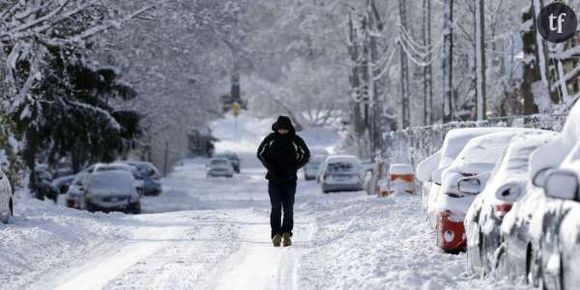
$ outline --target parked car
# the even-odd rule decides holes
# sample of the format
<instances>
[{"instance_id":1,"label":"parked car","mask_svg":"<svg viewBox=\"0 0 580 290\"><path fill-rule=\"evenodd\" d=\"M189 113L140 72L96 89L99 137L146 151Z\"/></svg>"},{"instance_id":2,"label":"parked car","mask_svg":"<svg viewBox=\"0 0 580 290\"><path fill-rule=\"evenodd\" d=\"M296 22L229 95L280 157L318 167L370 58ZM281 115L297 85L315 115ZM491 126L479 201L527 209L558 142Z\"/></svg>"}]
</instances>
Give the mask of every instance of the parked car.
<instances>
[{"instance_id":1,"label":"parked car","mask_svg":"<svg viewBox=\"0 0 580 290\"><path fill-rule=\"evenodd\" d=\"M474 138L488 134L500 132L517 130L518 129L500 128L461 128L450 130L447 134L440 150L440 154L438 164L433 172L431 172L431 178L427 181L431 182L428 193L423 195L425 207L430 224L434 228L436 229L438 212L437 203L443 193L441 191L441 187L443 179L443 173L455 160L459 154L464 148L468 142ZM425 175L424 169L420 169L421 176Z\"/></svg>"},{"instance_id":2,"label":"parked car","mask_svg":"<svg viewBox=\"0 0 580 290\"><path fill-rule=\"evenodd\" d=\"M580 162L580 104L576 104L569 114L568 119L559 137L551 143L542 147L534 152L531 157L530 164L531 189L528 193L514 208L502 225L502 233L507 255L505 254L506 272L510 277L525 278L530 285L546 289L576 289L580 283L580 278L577 274L577 267L580 263L580 204L579 192ZM508 222L508 217L514 220Z\"/></svg>"},{"instance_id":3,"label":"parked car","mask_svg":"<svg viewBox=\"0 0 580 290\"><path fill-rule=\"evenodd\" d=\"M213 157L218 158L224 158L228 159L231 163L235 172L239 174L241 171L241 160L236 153L230 152L226 152L224 153L217 154Z\"/></svg>"},{"instance_id":4,"label":"parked car","mask_svg":"<svg viewBox=\"0 0 580 290\"><path fill-rule=\"evenodd\" d=\"M430 191L432 184L432 176L433 172L437 170L441 159L442 151L440 148L438 151L419 163L416 168L416 176L417 180L421 183L421 188L422 206L425 211L427 208L427 196Z\"/></svg>"},{"instance_id":5,"label":"parked car","mask_svg":"<svg viewBox=\"0 0 580 290\"><path fill-rule=\"evenodd\" d=\"M116 211L124 211L122 212L137 214L141 212L140 196L134 186L135 180L132 174L123 170L113 170L111 171L105 171L94 173L87 177L86 188L84 192L84 200L86 208L89 212L101 211L105 212Z\"/></svg>"},{"instance_id":6,"label":"parked car","mask_svg":"<svg viewBox=\"0 0 580 290\"><path fill-rule=\"evenodd\" d=\"M86 185L88 174L84 173L80 173L75 175L74 179L71 184L70 184L66 193L65 202L65 206L69 208L73 208L81 210L85 208L84 196L84 192L86 188Z\"/></svg>"},{"instance_id":7,"label":"parked car","mask_svg":"<svg viewBox=\"0 0 580 290\"><path fill-rule=\"evenodd\" d=\"M51 172L47 165L43 164L37 166L34 171L33 176L35 186L32 190L36 198L43 200L46 198L53 200L56 204L59 194L59 190L53 185L52 181L53 177Z\"/></svg>"},{"instance_id":8,"label":"parked car","mask_svg":"<svg viewBox=\"0 0 580 290\"><path fill-rule=\"evenodd\" d=\"M208 161L207 165L208 169L207 173L207 177L225 177L232 178L234 174L234 169L231 163L228 159L224 158L213 158Z\"/></svg>"},{"instance_id":9,"label":"parked car","mask_svg":"<svg viewBox=\"0 0 580 290\"><path fill-rule=\"evenodd\" d=\"M162 190L162 186L160 182L161 175L158 170L153 164L149 162L139 161L124 161L121 163L128 164L136 169L139 175L139 179L143 180L143 194L157 196L161 194Z\"/></svg>"},{"instance_id":10,"label":"parked car","mask_svg":"<svg viewBox=\"0 0 580 290\"><path fill-rule=\"evenodd\" d=\"M518 130L512 130L507 132L488 134L471 139L453 162L443 173L443 181L440 194L436 204L436 229L438 246L444 251L450 253L456 253L465 250L466 243L464 221L467 211L477 195L485 186L491 172L499 161L514 136L518 134Z\"/></svg>"},{"instance_id":11,"label":"parked car","mask_svg":"<svg viewBox=\"0 0 580 290\"><path fill-rule=\"evenodd\" d=\"M356 156L344 155L342 156L328 156L323 164L320 172L321 176L321 184L322 192L325 193L340 191L357 191L362 190L361 161Z\"/></svg>"},{"instance_id":12,"label":"parked car","mask_svg":"<svg viewBox=\"0 0 580 290\"><path fill-rule=\"evenodd\" d=\"M56 188L57 188L60 194L64 194L67 192L70 185L73 181L75 179L75 175L67 175L69 176L64 176L56 178L52 181L52 185Z\"/></svg>"},{"instance_id":13,"label":"parked car","mask_svg":"<svg viewBox=\"0 0 580 290\"><path fill-rule=\"evenodd\" d=\"M84 173L93 174L101 172L110 171L126 171L132 174L134 178L134 185L137 191L142 196L144 192L144 182L143 178L136 168L127 164L121 163L97 163L89 167L82 171Z\"/></svg>"},{"instance_id":14,"label":"parked car","mask_svg":"<svg viewBox=\"0 0 580 290\"><path fill-rule=\"evenodd\" d=\"M531 153L540 147L547 144L558 136L556 132L543 131L524 133L513 138L508 148L492 173L488 183L482 193L478 195L467 212L464 222L466 231L468 259L468 268L475 273L487 274L498 267L498 257L504 253L500 247L501 241L500 229L504 217L510 210L515 202L525 194L528 177L528 166Z\"/></svg>"},{"instance_id":15,"label":"parked car","mask_svg":"<svg viewBox=\"0 0 580 290\"><path fill-rule=\"evenodd\" d=\"M8 223L10 219L14 212L14 196L12 188L8 178L2 170L0 170L0 222L4 223Z\"/></svg>"},{"instance_id":16,"label":"parked car","mask_svg":"<svg viewBox=\"0 0 580 290\"><path fill-rule=\"evenodd\" d=\"M303 170L304 174L304 179L307 180L314 180L318 178L320 170L320 168L326 157L325 155L318 155L311 157L311 158L308 163L304 166Z\"/></svg>"},{"instance_id":17,"label":"parked car","mask_svg":"<svg viewBox=\"0 0 580 290\"><path fill-rule=\"evenodd\" d=\"M415 174L412 166L408 164L396 163L390 165L389 169L389 173L388 188L389 195L394 194L415 194Z\"/></svg>"}]
</instances>

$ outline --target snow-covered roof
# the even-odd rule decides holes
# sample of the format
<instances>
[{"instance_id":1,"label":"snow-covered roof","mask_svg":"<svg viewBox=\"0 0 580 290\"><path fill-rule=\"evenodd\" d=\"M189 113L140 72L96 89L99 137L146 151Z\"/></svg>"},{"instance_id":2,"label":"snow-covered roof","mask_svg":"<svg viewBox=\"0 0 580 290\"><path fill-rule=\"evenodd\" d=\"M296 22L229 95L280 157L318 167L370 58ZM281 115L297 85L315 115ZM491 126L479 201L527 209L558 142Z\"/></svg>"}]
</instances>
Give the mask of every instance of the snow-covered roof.
<instances>
[{"instance_id":1,"label":"snow-covered roof","mask_svg":"<svg viewBox=\"0 0 580 290\"><path fill-rule=\"evenodd\" d=\"M484 169L493 168L500 159L509 145L513 137L517 135L519 131L510 131L506 132L503 132L488 134L471 139L457 157L450 167L458 169L463 172L478 172Z\"/></svg>"},{"instance_id":2,"label":"snow-covered roof","mask_svg":"<svg viewBox=\"0 0 580 290\"><path fill-rule=\"evenodd\" d=\"M355 156L351 155L331 155L326 158L326 163L341 162L352 162L360 164L361 163L360 159Z\"/></svg>"},{"instance_id":3,"label":"snow-covered roof","mask_svg":"<svg viewBox=\"0 0 580 290\"><path fill-rule=\"evenodd\" d=\"M413 168L412 166L408 164L403 164L398 163L394 164L391 164L389 169L389 173L392 174L414 174Z\"/></svg>"},{"instance_id":4,"label":"snow-covered roof","mask_svg":"<svg viewBox=\"0 0 580 290\"><path fill-rule=\"evenodd\" d=\"M463 149L470 140L476 137L488 134L500 132L513 131L518 130L513 128L495 127L490 127L488 128L463 128L453 129L448 132L445 138L441 151L441 158L439 168L447 167L451 164Z\"/></svg>"}]
</instances>

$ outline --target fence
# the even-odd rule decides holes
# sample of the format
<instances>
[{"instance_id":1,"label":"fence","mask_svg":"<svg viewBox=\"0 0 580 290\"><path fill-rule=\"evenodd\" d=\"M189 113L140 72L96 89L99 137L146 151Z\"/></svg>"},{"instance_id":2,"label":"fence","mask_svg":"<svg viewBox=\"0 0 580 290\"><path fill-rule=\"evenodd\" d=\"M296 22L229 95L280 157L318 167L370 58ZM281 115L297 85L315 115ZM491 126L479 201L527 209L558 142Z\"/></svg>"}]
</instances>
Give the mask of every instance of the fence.
<instances>
[{"instance_id":1,"label":"fence","mask_svg":"<svg viewBox=\"0 0 580 290\"><path fill-rule=\"evenodd\" d=\"M530 128L560 131L564 125L567 115L560 114L558 115L538 115L492 118L484 121L474 122L453 122L441 125L409 128L404 130L391 132L384 134L384 146L383 150L385 157L390 163L399 162L415 165L438 150L442 146L446 133L452 129L458 128L481 127L517 127Z\"/></svg>"}]
</instances>

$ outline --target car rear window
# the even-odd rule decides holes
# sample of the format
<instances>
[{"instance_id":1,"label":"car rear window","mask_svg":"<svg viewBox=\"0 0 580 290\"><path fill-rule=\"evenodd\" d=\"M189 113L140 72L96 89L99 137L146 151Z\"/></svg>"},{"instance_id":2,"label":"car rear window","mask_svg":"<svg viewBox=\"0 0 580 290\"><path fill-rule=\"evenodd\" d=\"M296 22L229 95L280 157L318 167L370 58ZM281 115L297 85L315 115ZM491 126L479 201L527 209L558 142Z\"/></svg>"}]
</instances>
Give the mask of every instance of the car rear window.
<instances>
[{"instance_id":1,"label":"car rear window","mask_svg":"<svg viewBox=\"0 0 580 290\"><path fill-rule=\"evenodd\" d=\"M356 170L356 166L352 163L344 162L337 162L335 163L329 163L328 165L327 172L332 173L342 173L353 172Z\"/></svg>"}]
</instances>

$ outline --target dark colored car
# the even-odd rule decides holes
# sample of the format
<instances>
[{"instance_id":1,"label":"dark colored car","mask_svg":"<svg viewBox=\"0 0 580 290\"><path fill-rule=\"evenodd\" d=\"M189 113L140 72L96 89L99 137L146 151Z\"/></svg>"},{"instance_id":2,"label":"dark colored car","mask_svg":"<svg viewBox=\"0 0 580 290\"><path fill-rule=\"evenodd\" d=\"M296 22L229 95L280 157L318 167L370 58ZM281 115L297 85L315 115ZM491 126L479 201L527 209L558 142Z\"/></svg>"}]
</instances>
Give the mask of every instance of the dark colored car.
<instances>
[{"instance_id":1,"label":"dark colored car","mask_svg":"<svg viewBox=\"0 0 580 290\"><path fill-rule=\"evenodd\" d=\"M134 186L135 180L133 176L130 172L119 170L114 171L105 171L94 173L88 176L86 188L84 192L84 198L86 209L91 212L100 211L106 212L119 211L136 214L141 212L140 196Z\"/></svg>"},{"instance_id":2,"label":"dark colored car","mask_svg":"<svg viewBox=\"0 0 580 290\"><path fill-rule=\"evenodd\" d=\"M235 172L239 174L241 171L241 160L236 153L231 152L228 152L224 153L220 153L215 155L214 157L217 158L225 158L229 160L230 161Z\"/></svg>"},{"instance_id":3,"label":"dark colored car","mask_svg":"<svg viewBox=\"0 0 580 290\"><path fill-rule=\"evenodd\" d=\"M162 186L160 182L161 175L156 167L152 163L143 161L125 161L123 162L137 169L139 179L143 180L143 194L150 196L159 196L162 192Z\"/></svg>"}]
</instances>

